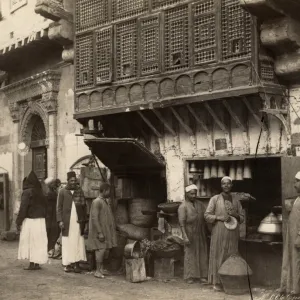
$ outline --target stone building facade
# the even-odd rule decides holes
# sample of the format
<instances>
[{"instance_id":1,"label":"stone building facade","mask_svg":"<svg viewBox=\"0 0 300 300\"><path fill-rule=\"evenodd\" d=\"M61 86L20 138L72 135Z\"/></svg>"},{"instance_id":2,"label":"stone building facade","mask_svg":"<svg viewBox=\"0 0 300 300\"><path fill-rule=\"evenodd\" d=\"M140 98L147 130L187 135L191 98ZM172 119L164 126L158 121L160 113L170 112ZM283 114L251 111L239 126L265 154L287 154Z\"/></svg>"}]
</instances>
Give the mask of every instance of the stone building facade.
<instances>
[{"instance_id":1,"label":"stone building facade","mask_svg":"<svg viewBox=\"0 0 300 300\"><path fill-rule=\"evenodd\" d=\"M77 160L90 154L88 147L82 141L82 137L76 136L80 131L80 124L73 119L74 93L73 87L74 69L72 62L72 25L65 20L56 22L38 14L41 1L25 1L1 1L0 40L0 124L0 167L2 172L7 174L9 190L5 204L2 210L0 208L0 219L5 220L0 226L0 230L8 230L10 226L14 227L13 220L18 209L21 192L21 184L24 177L33 169L41 180L49 176L66 180L66 173ZM65 12L66 18L70 20L71 13ZM67 8L72 10L72 5Z\"/></svg>"}]
</instances>

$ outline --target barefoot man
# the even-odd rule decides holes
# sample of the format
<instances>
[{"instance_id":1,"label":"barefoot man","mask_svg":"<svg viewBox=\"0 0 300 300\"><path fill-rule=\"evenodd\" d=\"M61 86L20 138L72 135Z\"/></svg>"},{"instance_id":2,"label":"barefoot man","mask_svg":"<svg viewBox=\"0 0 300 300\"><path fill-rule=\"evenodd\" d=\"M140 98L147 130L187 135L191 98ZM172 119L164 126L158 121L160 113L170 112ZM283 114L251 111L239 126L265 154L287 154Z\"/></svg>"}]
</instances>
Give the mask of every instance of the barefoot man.
<instances>
[{"instance_id":1,"label":"barefoot man","mask_svg":"<svg viewBox=\"0 0 300 300\"><path fill-rule=\"evenodd\" d=\"M107 252L112 248L117 246L116 227L112 211L109 197L110 195L110 185L107 183L102 183L100 187L100 193L98 197L93 202L91 206L89 226L88 249L96 252L96 256L97 270L95 273L95 277L100 278L104 278L105 272L103 266L104 257Z\"/></svg>"}]
</instances>

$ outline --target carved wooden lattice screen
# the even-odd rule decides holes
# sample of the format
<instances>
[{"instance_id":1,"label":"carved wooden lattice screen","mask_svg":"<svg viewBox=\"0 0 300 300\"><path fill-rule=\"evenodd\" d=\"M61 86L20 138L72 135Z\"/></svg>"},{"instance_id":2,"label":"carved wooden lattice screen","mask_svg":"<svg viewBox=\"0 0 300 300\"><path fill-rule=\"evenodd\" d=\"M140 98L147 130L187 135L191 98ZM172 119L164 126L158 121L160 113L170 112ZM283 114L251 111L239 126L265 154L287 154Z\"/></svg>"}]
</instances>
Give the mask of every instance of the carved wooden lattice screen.
<instances>
[{"instance_id":1,"label":"carved wooden lattice screen","mask_svg":"<svg viewBox=\"0 0 300 300\"><path fill-rule=\"evenodd\" d=\"M77 33L78 32L85 30L102 25L106 24L109 20L109 0L100 0L102 1L94 0L76 0L76 12L75 21L76 23L75 27Z\"/></svg>"},{"instance_id":2,"label":"carved wooden lattice screen","mask_svg":"<svg viewBox=\"0 0 300 300\"><path fill-rule=\"evenodd\" d=\"M76 59L76 88L80 89L89 88L97 85L133 79L161 72L181 73L188 69L198 68L211 63L226 62L251 58L252 48L252 35L253 29L251 16L240 5L239 0L151 0L77 0L75 25L76 35L75 43ZM270 73L264 77L271 77Z\"/></svg>"},{"instance_id":3,"label":"carved wooden lattice screen","mask_svg":"<svg viewBox=\"0 0 300 300\"><path fill-rule=\"evenodd\" d=\"M194 53L194 62L196 65L207 62L212 62L216 60L216 15L215 4L214 0L209 0L207 1L203 1L193 6L193 19Z\"/></svg>"},{"instance_id":4,"label":"carved wooden lattice screen","mask_svg":"<svg viewBox=\"0 0 300 300\"><path fill-rule=\"evenodd\" d=\"M152 8L154 8L154 9L166 7L172 5L183 2L187 2L186 1L178 0L152 0Z\"/></svg>"},{"instance_id":5,"label":"carved wooden lattice screen","mask_svg":"<svg viewBox=\"0 0 300 300\"><path fill-rule=\"evenodd\" d=\"M96 31L95 52L96 63L95 67L96 75L96 83L104 83L112 81L112 63L113 47L112 43L113 39L113 31L112 27L109 27Z\"/></svg>"},{"instance_id":6,"label":"carved wooden lattice screen","mask_svg":"<svg viewBox=\"0 0 300 300\"><path fill-rule=\"evenodd\" d=\"M88 87L94 85L93 62L93 34L87 34L82 36L77 37L76 44L77 44L76 51L76 87Z\"/></svg>"},{"instance_id":7,"label":"carved wooden lattice screen","mask_svg":"<svg viewBox=\"0 0 300 300\"><path fill-rule=\"evenodd\" d=\"M165 45L164 49L165 65L165 71L178 70L183 69L188 67L189 63L189 29L188 6L186 5L170 9L165 12Z\"/></svg>"},{"instance_id":8,"label":"carved wooden lattice screen","mask_svg":"<svg viewBox=\"0 0 300 300\"><path fill-rule=\"evenodd\" d=\"M116 20L124 18L132 17L140 14L148 10L148 0L112 0L112 5L113 5L112 9L113 15L113 20Z\"/></svg>"},{"instance_id":9,"label":"carved wooden lattice screen","mask_svg":"<svg viewBox=\"0 0 300 300\"><path fill-rule=\"evenodd\" d=\"M222 11L221 15L222 19L222 56L223 60L230 60L238 58L246 57L251 55L252 38L251 33L251 18L250 14L243 10L240 5L239 1L233 0L222 0Z\"/></svg>"},{"instance_id":10,"label":"carved wooden lattice screen","mask_svg":"<svg viewBox=\"0 0 300 300\"><path fill-rule=\"evenodd\" d=\"M136 20L130 20L116 25L116 79L119 80L130 78L133 78L137 76L137 25Z\"/></svg>"},{"instance_id":11,"label":"carved wooden lattice screen","mask_svg":"<svg viewBox=\"0 0 300 300\"><path fill-rule=\"evenodd\" d=\"M141 75L145 75L154 73L160 70L160 53L159 30L159 26L160 24L159 19L159 15L153 16L148 18L142 19L140 23L140 28L141 50Z\"/></svg>"}]
</instances>

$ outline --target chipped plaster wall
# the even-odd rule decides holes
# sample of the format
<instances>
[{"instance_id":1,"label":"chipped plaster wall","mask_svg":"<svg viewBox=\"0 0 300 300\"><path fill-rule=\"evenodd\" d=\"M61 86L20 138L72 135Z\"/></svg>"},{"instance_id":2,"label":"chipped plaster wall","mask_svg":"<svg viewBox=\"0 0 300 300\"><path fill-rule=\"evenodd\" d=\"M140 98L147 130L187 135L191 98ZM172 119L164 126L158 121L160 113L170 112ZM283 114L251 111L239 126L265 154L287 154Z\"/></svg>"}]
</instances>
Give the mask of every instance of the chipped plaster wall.
<instances>
[{"instance_id":1,"label":"chipped plaster wall","mask_svg":"<svg viewBox=\"0 0 300 300\"><path fill-rule=\"evenodd\" d=\"M0 108L1 106L0 113L0 166L1 172L5 170L8 174L9 180L9 199L13 199L13 147L14 149L13 142L13 132L12 119L11 119L7 101L2 93L0 91ZM10 211L12 215L13 207L14 206L10 205ZM0 221L0 232L1 230L2 224ZM0 217L1 219L2 213L0 210Z\"/></svg>"},{"instance_id":2,"label":"chipped plaster wall","mask_svg":"<svg viewBox=\"0 0 300 300\"><path fill-rule=\"evenodd\" d=\"M292 144L295 145L296 155L300 157L300 85L293 85L289 90L289 97L290 103L291 105L289 107L290 113L291 135L292 133Z\"/></svg>"},{"instance_id":3,"label":"chipped plaster wall","mask_svg":"<svg viewBox=\"0 0 300 300\"><path fill-rule=\"evenodd\" d=\"M10 0L1 1L1 13L3 18L0 22L0 45L4 46L7 44L11 43L12 40L24 37L32 32L48 27L51 21L46 19L35 13L36 0L27 0L27 4L21 7L13 12L11 12L10 7ZM13 38L9 35L13 31Z\"/></svg>"},{"instance_id":4,"label":"chipped plaster wall","mask_svg":"<svg viewBox=\"0 0 300 300\"><path fill-rule=\"evenodd\" d=\"M57 130L57 170L58 176L62 181L66 181L66 174L69 170L71 166L75 161L84 156L91 154L88 148L83 141L83 137L75 136L75 134L80 132L81 124L73 119L74 105L74 93L73 89L74 75L74 69L73 65L68 65L62 68L62 72L60 86L60 90L58 96Z\"/></svg>"},{"instance_id":5,"label":"chipped plaster wall","mask_svg":"<svg viewBox=\"0 0 300 300\"><path fill-rule=\"evenodd\" d=\"M184 200L184 187L186 183L185 172L185 164L184 160L190 158L218 156L223 156L255 155L260 132L260 127L252 115L248 114L247 119L244 124L247 128L246 134L239 128L233 120L228 119L230 128L229 135L229 141L232 145L232 153L225 150L216 150L214 142L211 151L209 140L206 133L197 124L196 129L196 135L192 137L181 127L177 127L177 132L180 138L172 136L169 132L165 131L163 138L159 139L153 136L151 145L152 151L155 151L158 143L162 154L165 158L166 166L167 192L167 196L169 200L180 201ZM259 155L269 154L267 155L286 153L287 149L287 142L286 135L277 119L273 118L269 118L269 130L266 132L262 132L257 153ZM211 135L213 139L221 138L225 138L224 132L215 124L210 124ZM242 104L232 107L237 115L241 116ZM186 124L191 123L186 113L179 110ZM197 110L197 114L205 118L204 111ZM174 120L169 116L168 120L169 124L173 124L174 129Z\"/></svg>"}]
</instances>

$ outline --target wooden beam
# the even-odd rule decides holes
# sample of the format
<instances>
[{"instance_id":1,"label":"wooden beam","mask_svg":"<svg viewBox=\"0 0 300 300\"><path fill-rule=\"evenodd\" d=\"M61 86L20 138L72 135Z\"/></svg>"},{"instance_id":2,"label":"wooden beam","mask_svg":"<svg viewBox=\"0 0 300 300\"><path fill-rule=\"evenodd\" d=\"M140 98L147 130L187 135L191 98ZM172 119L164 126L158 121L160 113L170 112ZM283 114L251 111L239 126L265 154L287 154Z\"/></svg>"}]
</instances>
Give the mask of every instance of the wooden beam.
<instances>
[{"instance_id":1,"label":"wooden beam","mask_svg":"<svg viewBox=\"0 0 300 300\"><path fill-rule=\"evenodd\" d=\"M194 136L193 130L187 125L185 123L182 119L180 115L178 113L173 107L170 107L170 109L177 120L184 129L190 136Z\"/></svg>"},{"instance_id":2,"label":"wooden beam","mask_svg":"<svg viewBox=\"0 0 300 300\"><path fill-rule=\"evenodd\" d=\"M244 97L242 98L244 103L248 109L249 111L253 116L259 126L265 131L267 130L265 125L260 118L254 111L251 105L246 97Z\"/></svg>"},{"instance_id":3,"label":"wooden beam","mask_svg":"<svg viewBox=\"0 0 300 300\"><path fill-rule=\"evenodd\" d=\"M206 101L204 104L204 106L205 106L207 110L221 129L223 131L227 133L228 131L225 125L224 124L215 113L211 107Z\"/></svg>"},{"instance_id":4,"label":"wooden beam","mask_svg":"<svg viewBox=\"0 0 300 300\"><path fill-rule=\"evenodd\" d=\"M142 113L143 112L137 111L138 114L149 127L154 133L157 137L162 138L162 135L154 126Z\"/></svg>"},{"instance_id":5,"label":"wooden beam","mask_svg":"<svg viewBox=\"0 0 300 300\"><path fill-rule=\"evenodd\" d=\"M206 133L209 133L209 130L205 123L202 121L193 108L189 105L186 106L189 111L195 119L196 121Z\"/></svg>"},{"instance_id":6,"label":"wooden beam","mask_svg":"<svg viewBox=\"0 0 300 300\"><path fill-rule=\"evenodd\" d=\"M193 108L189 105L187 105L187 108L192 115L195 119L196 121L200 126L206 133L208 145L209 151L211 155L214 155L214 145L213 141L212 134L209 129L206 125L200 118Z\"/></svg>"},{"instance_id":7,"label":"wooden beam","mask_svg":"<svg viewBox=\"0 0 300 300\"><path fill-rule=\"evenodd\" d=\"M232 109L230 105L227 100L222 100L223 104L232 118L235 122L238 127L245 132L247 131L245 126L242 123L237 115Z\"/></svg>"},{"instance_id":8,"label":"wooden beam","mask_svg":"<svg viewBox=\"0 0 300 300\"><path fill-rule=\"evenodd\" d=\"M163 116L158 110L153 109L152 112L153 110L153 112L157 117L164 125L170 133L174 136L176 136L176 133L171 126Z\"/></svg>"}]
</instances>

